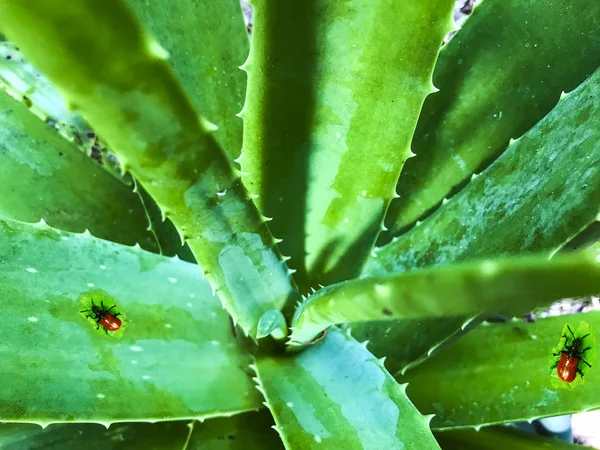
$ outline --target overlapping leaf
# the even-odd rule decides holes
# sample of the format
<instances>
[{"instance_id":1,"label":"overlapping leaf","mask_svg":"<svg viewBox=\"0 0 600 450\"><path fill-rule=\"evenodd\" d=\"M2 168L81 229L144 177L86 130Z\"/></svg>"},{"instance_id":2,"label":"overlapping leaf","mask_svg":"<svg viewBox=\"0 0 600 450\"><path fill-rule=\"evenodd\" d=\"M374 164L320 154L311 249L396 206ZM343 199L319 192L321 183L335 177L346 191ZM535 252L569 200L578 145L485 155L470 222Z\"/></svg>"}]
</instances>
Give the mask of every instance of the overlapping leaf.
<instances>
[{"instance_id":1,"label":"overlapping leaf","mask_svg":"<svg viewBox=\"0 0 600 450\"><path fill-rule=\"evenodd\" d=\"M247 333L254 335L260 316L269 309L281 309L295 301L297 294L287 268L280 258L273 238L226 156L210 132L214 127L203 117L199 117L169 67L165 50L141 28L122 0L99 3L93 0L71 2L59 8L42 0L27 3L0 1L0 27L21 47L23 51L62 91L73 108L79 108L82 114L102 136L175 224L192 249L197 260L228 310ZM94 27L87 24L90 17L94 17Z\"/></svg>"},{"instance_id":2,"label":"overlapping leaf","mask_svg":"<svg viewBox=\"0 0 600 450\"><path fill-rule=\"evenodd\" d=\"M453 1L443 0L402 1L380 0L352 0L341 3L319 0L270 1L254 0L255 25L253 31L251 55L245 67L249 74L247 101L244 110L244 150L240 164L249 175L243 179L251 192L259 195L257 202L263 214L274 218L271 226L275 235L283 239L282 252L292 256L291 264L303 288L316 281L326 284L355 276L366 259L381 228L383 216L392 198L402 165L410 155L410 142L424 98L432 91L431 74L444 35L449 31Z\"/></svg>"},{"instance_id":3,"label":"overlapping leaf","mask_svg":"<svg viewBox=\"0 0 600 450\"><path fill-rule=\"evenodd\" d=\"M429 429L429 419L418 412L404 393L404 387L397 384L377 359L350 336L332 328L324 339L305 352L283 358L268 356L259 357L256 362L258 380L267 400L267 405L273 414L279 432L288 450L313 448L330 449L353 449L378 450L383 448L430 449L439 448Z\"/></svg>"},{"instance_id":4,"label":"overlapping leaf","mask_svg":"<svg viewBox=\"0 0 600 450\"><path fill-rule=\"evenodd\" d=\"M0 318L0 380L0 421L40 422L87 421L103 422L207 417L234 413L259 407L260 399L247 372L248 356L233 334L230 319L195 265L94 238L88 234L73 234L52 229L43 224L34 225L2 220L0 224L0 296L3 312ZM127 327L120 339L112 338L97 330L79 314L83 294L100 299L109 297L126 316Z\"/></svg>"},{"instance_id":5,"label":"overlapping leaf","mask_svg":"<svg viewBox=\"0 0 600 450\"><path fill-rule=\"evenodd\" d=\"M409 383L407 393L421 412L436 414L431 425L438 430L533 419L541 417L569 414L574 412L600 408L600 392L597 387L600 380L600 370L593 366L586 375L585 382L573 390L554 388L548 365L548 358L560 338L564 323L584 320L597 330L600 326L600 312L593 312L583 315L554 317L530 323L515 321L503 324L493 324L475 329L398 380Z\"/></svg>"},{"instance_id":6,"label":"overlapping leaf","mask_svg":"<svg viewBox=\"0 0 600 450\"><path fill-rule=\"evenodd\" d=\"M437 205L459 185L484 168L502 153L511 139L522 135L554 107L562 91L571 91L600 66L600 40L597 32L600 27L600 3L595 0L573 0L567 4L560 0L487 0L479 5L461 29L444 48L435 69L433 80L440 91L426 99L412 145L417 157L410 159L401 175L398 186L399 198L392 201L386 222L391 234L397 234Z\"/></svg>"}]
</instances>

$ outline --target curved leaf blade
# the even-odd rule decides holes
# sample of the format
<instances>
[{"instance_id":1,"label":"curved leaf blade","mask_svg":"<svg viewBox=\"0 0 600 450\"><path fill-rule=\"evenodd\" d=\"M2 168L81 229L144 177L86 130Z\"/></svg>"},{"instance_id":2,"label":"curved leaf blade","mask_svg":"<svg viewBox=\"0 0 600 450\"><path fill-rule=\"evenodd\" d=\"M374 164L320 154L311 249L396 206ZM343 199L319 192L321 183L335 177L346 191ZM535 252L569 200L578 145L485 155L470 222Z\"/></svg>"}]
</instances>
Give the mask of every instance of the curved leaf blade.
<instances>
[{"instance_id":1,"label":"curved leaf blade","mask_svg":"<svg viewBox=\"0 0 600 450\"><path fill-rule=\"evenodd\" d=\"M371 320L455 316L489 311L516 316L564 297L600 294L600 251L595 248L577 254L561 255L550 260L545 256L519 257L503 259L478 261L427 269L401 274L366 278L344 282L323 288L302 304L297 310L291 336L292 344L311 342L321 331L334 324Z\"/></svg>"},{"instance_id":2,"label":"curved leaf blade","mask_svg":"<svg viewBox=\"0 0 600 450\"><path fill-rule=\"evenodd\" d=\"M294 303L298 294L267 225L248 195L239 177L210 132L214 127L197 114L181 88L167 62L165 50L142 29L122 0L110 0L101 4L93 0L73 2L58 8L42 0L36 0L26 5L2 0L0 4L0 27L23 49L24 53L62 89L66 97L104 138L177 227L227 309L246 332L254 336L260 316L269 309L281 309ZM88 25L88 17L94 17L94 28Z\"/></svg>"},{"instance_id":3,"label":"curved leaf blade","mask_svg":"<svg viewBox=\"0 0 600 450\"><path fill-rule=\"evenodd\" d=\"M169 54L169 61L182 85L197 111L202 111L219 129L214 132L214 136L222 149L233 159L239 156L242 146L242 120L237 115L242 109L244 101L246 85L246 75L239 68L246 60L249 50L248 34L243 19L239 0L215 0L199 2L191 0L179 0L175 2L167 0L127 0L135 14L150 30Z\"/></svg>"},{"instance_id":4,"label":"curved leaf blade","mask_svg":"<svg viewBox=\"0 0 600 450\"><path fill-rule=\"evenodd\" d=\"M366 341L368 350L378 357L384 357L387 370L392 374L405 371L419 364L448 344L466 333L467 327L472 328L481 319L471 319L464 317L444 317L442 318L433 318L355 322L348 325L353 337L360 342Z\"/></svg>"},{"instance_id":5,"label":"curved leaf blade","mask_svg":"<svg viewBox=\"0 0 600 450\"><path fill-rule=\"evenodd\" d=\"M130 186L106 172L93 161L30 112L25 105L0 91L0 202L0 216L28 222L37 222L42 218L54 227L74 232L82 232L87 229L96 236L116 242L131 245L138 243L144 248L153 251L158 251L157 243L148 230L149 222L141 202Z\"/></svg>"},{"instance_id":6,"label":"curved leaf blade","mask_svg":"<svg viewBox=\"0 0 600 450\"><path fill-rule=\"evenodd\" d=\"M366 265L363 273L371 275L405 271L420 267L446 264L471 258L483 258L531 252L554 252L596 219L600 202L600 70L597 70L590 78L560 101L550 113L521 138L512 142L500 158L446 204L421 224L382 248Z\"/></svg>"},{"instance_id":7,"label":"curved leaf blade","mask_svg":"<svg viewBox=\"0 0 600 450\"><path fill-rule=\"evenodd\" d=\"M428 427L429 418L422 416L414 407L404 392L404 387L395 383L380 361L348 335L332 327L323 341L304 352L283 358L264 356L257 358L256 365L258 381L267 400L267 405L273 414L279 432L288 450L312 448L332 449L349 448L361 448L367 450L378 450L382 448L432 449L439 448Z\"/></svg>"},{"instance_id":8,"label":"curved leaf blade","mask_svg":"<svg viewBox=\"0 0 600 450\"><path fill-rule=\"evenodd\" d=\"M600 392L597 387L600 382L600 371L594 366L586 375L585 383L572 390L554 388L548 366L548 357L557 343L566 322L585 320L595 329L600 329L600 312L591 312L583 315L559 316L528 323L515 320L511 322L478 327L398 380L409 383L407 393L421 411L437 414L431 422L434 429L446 429L468 427L568 414L586 410L600 408Z\"/></svg>"},{"instance_id":9,"label":"curved leaf blade","mask_svg":"<svg viewBox=\"0 0 600 450\"><path fill-rule=\"evenodd\" d=\"M446 431L435 433L435 437L443 448L451 448L469 450L503 450L509 448L513 450L574 450L591 449L591 447L583 447L579 444L573 444L554 438L542 436L536 433L519 430L512 427L491 427L477 431L470 429Z\"/></svg>"},{"instance_id":10,"label":"curved leaf blade","mask_svg":"<svg viewBox=\"0 0 600 450\"><path fill-rule=\"evenodd\" d=\"M290 265L299 271L296 275L304 289L316 283L327 284L354 276L359 272L381 229L383 216L392 198L402 165L410 155L410 142L424 98L432 91L431 74L444 35L449 32L453 0L396 1L386 0L352 0L339 4L328 1L278 1L253 0L255 23L253 30L251 55L245 67L248 73L248 91L244 114L244 149L240 163L248 175L243 179L251 191L259 195L257 203L262 212L273 219L271 227L275 235L283 239L282 251L292 257Z\"/></svg>"},{"instance_id":11,"label":"curved leaf blade","mask_svg":"<svg viewBox=\"0 0 600 450\"><path fill-rule=\"evenodd\" d=\"M246 371L249 355L232 334L230 320L196 265L145 252L136 247L126 247L83 234L79 235L55 230L43 224L34 225L0 220L0 296L3 312L0 318L0 372L0 420L34 422L93 421L107 423L119 421L210 417L259 408L260 400ZM96 330L78 313L82 308L79 299L84 295L99 296L100 288L126 313L127 327L120 339L113 339Z\"/></svg>"},{"instance_id":12,"label":"curved leaf blade","mask_svg":"<svg viewBox=\"0 0 600 450\"><path fill-rule=\"evenodd\" d=\"M521 136L554 107L562 91L572 91L600 66L600 40L596 37L600 25L600 4L594 0L576 0L569 2L567 9L561 0L540 1L532 0L487 0L477 6L465 24L443 49L435 69L433 79L440 91L426 99L412 145L417 157L408 160L398 183L399 198L393 200L386 218L389 234L396 235L439 204L474 173L483 169L502 153L511 139Z\"/></svg>"}]
</instances>

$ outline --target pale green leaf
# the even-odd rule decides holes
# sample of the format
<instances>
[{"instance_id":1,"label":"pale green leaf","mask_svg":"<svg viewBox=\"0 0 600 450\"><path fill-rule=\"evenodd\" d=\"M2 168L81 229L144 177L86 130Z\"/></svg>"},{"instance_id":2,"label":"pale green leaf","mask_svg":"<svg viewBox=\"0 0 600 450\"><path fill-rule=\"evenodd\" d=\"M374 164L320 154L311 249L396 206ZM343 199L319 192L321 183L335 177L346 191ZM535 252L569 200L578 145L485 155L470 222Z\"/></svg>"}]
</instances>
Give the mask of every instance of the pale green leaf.
<instances>
[{"instance_id":1,"label":"pale green leaf","mask_svg":"<svg viewBox=\"0 0 600 450\"><path fill-rule=\"evenodd\" d=\"M0 4L0 25L9 37L19 44L23 51L64 93L70 104L79 111L103 137L172 221L186 240L207 277L230 313L246 332L254 336L260 316L269 309L280 309L293 304L298 295L285 264L281 259L269 230L230 163L210 132L214 127L203 117L198 116L176 79L167 61L167 52L141 28L122 0L110 0L100 3L94 0L84 0L66 3L59 8L43 0L22 3L2 0ZM93 16L93 27L88 21Z\"/></svg>"},{"instance_id":2,"label":"pale green leaf","mask_svg":"<svg viewBox=\"0 0 600 450\"><path fill-rule=\"evenodd\" d=\"M149 222L139 198L129 185L105 171L73 145L28 111L27 106L0 91L0 202L0 216L30 222L38 222L41 218L54 227L75 232L83 232L86 228L94 235L112 241L130 245L138 243L144 248L153 251L158 251L157 241L148 230Z\"/></svg>"},{"instance_id":3,"label":"pale green leaf","mask_svg":"<svg viewBox=\"0 0 600 450\"><path fill-rule=\"evenodd\" d=\"M302 353L286 357L261 356L256 361L258 379L287 450L322 449L355 449L374 450L399 448L425 450L439 448L429 429L429 418L422 416L405 395L403 386L397 384L385 369L380 361L348 335L332 327L324 339Z\"/></svg>"},{"instance_id":4,"label":"pale green leaf","mask_svg":"<svg viewBox=\"0 0 600 450\"><path fill-rule=\"evenodd\" d=\"M294 0L290 1L253 0L254 22L251 54L245 68L248 73L248 93L244 113L244 149L240 164L249 175L243 178L250 191L259 195L257 203L263 214L274 218L271 227L276 236L283 239L282 252L292 257L291 266L298 271L296 277L305 290L310 283L325 284L357 275L381 228L383 216L393 196L400 171L410 152L410 142L424 98L432 91L431 74L444 35L449 31L453 0L396 1L392 0L352 0L343 2Z\"/></svg>"},{"instance_id":5,"label":"pale green leaf","mask_svg":"<svg viewBox=\"0 0 600 450\"><path fill-rule=\"evenodd\" d=\"M229 318L196 265L142 251L137 247L128 247L97 239L87 234L73 234L53 229L42 224L35 225L3 220L0 224L0 296L3 312L0 318L0 380L0 420L34 422L90 421L107 423L119 421L210 417L258 408L261 400L247 372L249 355L233 334ZM123 336L118 339L102 333L80 315L84 294L99 300L110 298L125 315Z\"/></svg>"},{"instance_id":6,"label":"pale green leaf","mask_svg":"<svg viewBox=\"0 0 600 450\"><path fill-rule=\"evenodd\" d=\"M480 172L502 153L511 139L521 136L554 107L562 91L572 91L600 65L600 3L596 0L544 0L486 0L477 6L465 24L443 49L433 75L434 84L441 91L426 99L412 145L417 157L408 160L398 183L399 198L393 201L385 221L392 234L397 234L437 205L476 172Z\"/></svg>"},{"instance_id":7,"label":"pale green leaf","mask_svg":"<svg viewBox=\"0 0 600 450\"><path fill-rule=\"evenodd\" d=\"M323 330L333 324L357 321L408 318L413 319L448 316L459 316L471 313L489 312L505 314L510 316L521 315L537 307L544 306L555 300L571 296L582 296L600 293L600 250L590 249L584 252L558 256L550 260L545 256L531 256L469 262L392 275L371 277L343 282L321 289L298 308L292 328L291 339L295 345L310 342Z\"/></svg>"},{"instance_id":8,"label":"pale green leaf","mask_svg":"<svg viewBox=\"0 0 600 450\"><path fill-rule=\"evenodd\" d=\"M600 408L600 370L594 366L587 372L583 383L571 390L557 387L549 369L548 360L559 340L565 323L578 323L583 319L596 330L600 329L600 312L591 312L586 314L559 316L538 320L532 323L517 321L480 326L417 367L398 380L409 383L407 392L419 410L425 413L436 413L431 425L436 429L457 428L515 421L529 420L542 417L561 415Z\"/></svg>"},{"instance_id":9,"label":"pale green leaf","mask_svg":"<svg viewBox=\"0 0 600 450\"><path fill-rule=\"evenodd\" d=\"M596 219L600 202L600 69L567 96L543 119L522 137L511 143L502 156L445 205L421 224L381 249L366 265L364 273L372 275L409 270L419 267L445 264L476 257L485 258L529 252L542 252L553 253Z\"/></svg>"},{"instance_id":10,"label":"pale green leaf","mask_svg":"<svg viewBox=\"0 0 600 450\"><path fill-rule=\"evenodd\" d=\"M196 109L204 114L213 123L220 128L213 133L216 140L232 159L239 156L242 146L242 119L236 116L243 108L246 85L246 75L239 68L247 58L249 50L249 39L242 15L239 0L176 0L126 0L136 15L150 30L169 54L169 61Z\"/></svg>"}]
</instances>

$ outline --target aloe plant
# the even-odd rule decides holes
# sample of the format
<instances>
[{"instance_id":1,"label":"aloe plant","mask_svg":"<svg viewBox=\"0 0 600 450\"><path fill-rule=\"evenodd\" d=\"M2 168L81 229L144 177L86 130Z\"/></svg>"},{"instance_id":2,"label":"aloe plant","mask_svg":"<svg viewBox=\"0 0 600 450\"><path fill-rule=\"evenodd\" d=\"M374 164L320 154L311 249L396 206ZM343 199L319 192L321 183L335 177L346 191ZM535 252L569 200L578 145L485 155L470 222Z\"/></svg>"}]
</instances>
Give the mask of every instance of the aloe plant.
<instances>
[{"instance_id":1,"label":"aloe plant","mask_svg":"<svg viewBox=\"0 0 600 450\"><path fill-rule=\"evenodd\" d=\"M600 3L589 0L574 0L565 11L560 1L485 0L446 45L443 40L452 29L452 0L252 1L255 22L249 39L238 1L81 0L58 6L42 0L0 1L3 61L0 67L0 296L0 445L3 449L42 448L212 449L225 448L347 449L534 448L555 443L493 425L600 408L599 372L594 366L585 372L586 381L571 391L553 386L547 362L566 319L552 318L525 324L518 316L563 298L600 293L600 246L596 246L600 195ZM97 137L119 160L112 168L88 158L89 136ZM121 330L109 333L95 313L85 318L92 301L118 316ZM485 321L495 313L515 318L501 324ZM590 312L585 321L598 330L600 315Z\"/></svg>"}]
</instances>

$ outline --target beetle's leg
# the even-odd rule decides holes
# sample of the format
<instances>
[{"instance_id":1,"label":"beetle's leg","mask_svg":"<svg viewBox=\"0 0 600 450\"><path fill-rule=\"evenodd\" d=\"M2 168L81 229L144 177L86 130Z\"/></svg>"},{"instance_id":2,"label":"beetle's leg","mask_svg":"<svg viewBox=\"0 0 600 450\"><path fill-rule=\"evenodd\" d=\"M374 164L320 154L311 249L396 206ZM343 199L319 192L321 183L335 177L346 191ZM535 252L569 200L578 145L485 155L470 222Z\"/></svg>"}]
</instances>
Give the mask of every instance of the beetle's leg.
<instances>
[{"instance_id":1,"label":"beetle's leg","mask_svg":"<svg viewBox=\"0 0 600 450\"><path fill-rule=\"evenodd\" d=\"M583 355L586 351L591 349L591 347L588 347L586 348L581 351L580 352L581 355Z\"/></svg>"},{"instance_id":2,"label":"beetle's leg","mask_svg":"<svg viewBox=\"0 0 600 450\"><path fill-rule=\"evenodd\" d=\"M88 312L92 312L92 311L88 309L89 310L83 310L79 312L81 313Z\"/></svg>"},{"instance_id":3,"label":"beetle's leg","mask_svg":"<svg viewBox=\"0 0 600 450\"><path fill-rule=\"evenodd\" d=\"M591 368L592 366L586 361L582 359L580 359L580 362L582 362L586 364L587 366Z\"/></svg>"},{"instance_id":4,"label":"beetle's leg","mask_svg":"<svg viewBox=\"0 0 600 450\"><path fill-rule=\"evenodd\" d=\"M559 356L563 354L563 353L565 354L569 353L565 351L561 351L557 353L553 353L553 356Z\"/></svg>"},{"instance_id":5,"label":"beetle's leg","mask_svg":"<svg viewBox=\"0 0 600 450\"><path fill-rule=\"evenodd\" d=\"M577 372L581 377L583 380L584 375L580 368L577 368Z\"/></svg>"},{"instance_id":6,"label":"beetle's leg","mask_svg":"<svg viewBox=\"0 0 600 450\"><path fill-rule=\"evenodd\" d=\"M550 369L552 370L557 367L560 361L561 360L557 360L551 367Z\"/></svg>"}]
</instances>

